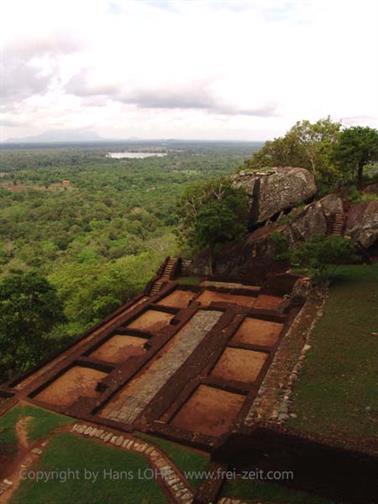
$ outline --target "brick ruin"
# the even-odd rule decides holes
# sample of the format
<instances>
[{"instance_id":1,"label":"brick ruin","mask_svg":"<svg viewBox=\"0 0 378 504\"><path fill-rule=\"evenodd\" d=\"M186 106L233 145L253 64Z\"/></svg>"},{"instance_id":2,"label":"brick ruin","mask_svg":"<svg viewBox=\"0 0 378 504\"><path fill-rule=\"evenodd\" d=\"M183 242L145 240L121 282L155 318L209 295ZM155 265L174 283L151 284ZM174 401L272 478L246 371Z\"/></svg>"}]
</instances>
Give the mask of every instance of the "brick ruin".
<instances>
[{"instance_id":1,"label":"brick ruin","mask_svg":"<svg viewBox=\"0 0 378 504\"><path fill-rule=\"evenodd\" d=\"M148 286L146 292L126 304L104 322L47 363L32 372L10 383L2 392L54 411L72 416L118 427L128 431L136 429L162 434L178 441L188 442L209 450L225 435L242 424L252 405L260 384L268 369L278 345L298 310L298 306L287 306L284 311L279 309L284 300L283 293L261 287L234 283L203 281L199 286L183 286L166 276L177 276L177 270L168 259L153 283Z\"/></svg>"},{"instance_id":2,"label":"brick ruin","mask_svg":"<svg viewBox=\"0 0 378 504\"><path fill-rule=\"evenodd\" d=\"M288 438L324 446L324 440L304 440L280 426L280 418L272 414L281 398L282 383L290 381L291 372L306 341L297 337L300 327L309 326L308 315L303 315L307 301L298 287L307 283L303 278L287 273L271 276L261 286L218 280L204 280L197 285L184 285L179 282L181 259L167 258L143 293L121 307L109 317L61 352L37 368L2 387L0 397L5 401L4 410L20 400L97 425L125 432L141 431L160 436L207 451L212 455L213 463L238 465L238 455L246 466L246 446L248 454L261 451L261 438L274 439L286 449ZM219 490L216 483L199 490L197 502L206 502ZM355 448L335 446L335 450L351 449ZM251 455L250 463L260 462Z\"/></svg>"}]
</instances>

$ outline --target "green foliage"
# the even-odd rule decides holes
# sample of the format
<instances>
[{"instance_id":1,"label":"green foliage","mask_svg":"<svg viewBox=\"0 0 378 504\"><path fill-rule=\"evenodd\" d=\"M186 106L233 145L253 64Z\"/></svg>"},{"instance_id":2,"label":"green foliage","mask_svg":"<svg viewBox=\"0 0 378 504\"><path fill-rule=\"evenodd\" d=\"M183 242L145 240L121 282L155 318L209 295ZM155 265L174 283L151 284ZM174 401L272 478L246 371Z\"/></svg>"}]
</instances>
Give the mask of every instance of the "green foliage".
<instances>
[{"instance_id":1,"label":"green foliage","mask_svg":"<svg viewBox=\"0 0 378 504\"><path fill-rule=\"evenodd\" d=\"M346 129L340 134L339 141L333 146L332 157L335 163L345 172L347 176L350 174L356 178L357 186L361 188L363 177L363 171L365 166L373 162L378 160L378 130L373 128L356 126Z\"/></svg>"},{"instance_id":2,"label":"green foliage","mask_svg":"<svg viewBox=\"0 0 378 504\"><path fill-rule=\"evenodd\" d=\"M190 185L230 174L237 168L256 146L249 144L197 144L185 143L180 149L169 151L167 157L125 160L117 160L106 157L107 152L127 149L148 150L146 145L70 147L62 148L0 148L0 279L16 272L36 271L53 285L64 303L64 310L67 320L52 327L48 339L44 338L39 352L36 345L33 354L26 350L22 359L22 369L31 366L48 353L52 344L57 349L70 338L78 336L142 289L165 257L177 254L177 242L174 230L177 223L176 201Z\"/></svg>"},{"instance_id":3,"label":"green foliage","mask_svg":"<svg viewBox=\"0 0 378 504\"><path fill-rule=\"evenodd\" d=\"M291 264L296 267L305 269L316 278L324 278L328 277L331 271L338 265L350 263L356 261L356 254L355 247L352 241L346 238L339 236L314 236L308 240L299 244L291 250L289 255Z\"/></svg>"},{"instance_id":4,"label":"green foliage","mask_svg":"<svg viewBox=\"0 0 378 504\"><path fill-rule=\"evenodd\" d=\"M161 254L151 251L124 257L105 263L94 261L68 263L49 276L51 283L56 286L57 290L65 305L65 312L68 319L81 322L84 327L94 323L113 311L119 305L143 290L147 281L152 278L161 260Z\"/></svg>"},{"instance_id":5,"label":"green foliage","mask_svg":"<svg viewBox=\"0 0 378 504\"><path fill-rule=\"evenodd\" d=\"M63 305L57 294L56 290L46 279L35 273L30 272L8 275L0 281L0 364L1 368L25 370L37 362L43 352L46 336L57 324L65 321L63 310Z\"/></svg>"},{"instance_id":6,"label":"green foliage","mask_svg":"<svg viewBox=\"0 0 378 504\"><path fill-rule=\"evenodd\" d=\"M337 144L341 128L341 124L333 121L328 117L313 123L307 120L298 122L282 137L266 142L262 149L256 152L246 163L247 168L256 169L271 166L287 166L302 167L311 170L320 186L326 185L328 187L336 183L339 177L339 173L336 167L331 161L330 157L333 145Z\"/></svg>"},{"instance_id":7,"label":"green foliage","mask_svg":"<svg viewBox=\"0 0 378 504\"><path fill-rule=\"evenodd\" d=\"M283 234L275 232L271 234L271 239L275 247L275 259L279 261L285 261L289 259L289 241Z\"/></svg>"},{"instance_id":8,"label":"green foliage","mask_svg":"<svg viewBox=\"0 0 378 504\"><path fill-rule=\"evenodd\" d=\"M208 247L212 256L215 246L222 243L239 239L247 232L248 206L248 198L243 188L236 188L232 186L231 182L225 179L220 179L201 185L197 185L190 188L185 192L178 205L179 225L179 235L182 242L187 243L192 249L197 250Z\"/></svg>"}]
</instances>

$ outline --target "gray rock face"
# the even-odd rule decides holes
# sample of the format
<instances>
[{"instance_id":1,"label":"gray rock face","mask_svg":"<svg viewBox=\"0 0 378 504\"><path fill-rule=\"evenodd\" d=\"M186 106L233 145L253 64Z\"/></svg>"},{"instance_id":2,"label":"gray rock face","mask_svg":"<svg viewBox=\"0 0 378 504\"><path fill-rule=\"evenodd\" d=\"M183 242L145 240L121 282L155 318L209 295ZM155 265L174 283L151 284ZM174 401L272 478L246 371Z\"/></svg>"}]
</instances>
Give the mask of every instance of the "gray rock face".
<instances>
[{"instance_id":1,"label":"gray rock face","mask_svg":"<svg viewBox=\"0 0 378 504\"><path fill-rule=\"evenodd\" d=\"M287 228L287 233L291 242L294 243L298 241L305 240L316 235L325 235L327 232L327 220L324 214L321 203L319 201L307 206L303 211Z\"/></svg>"},{"instance_id":2,"label":"gray rock face","mask_svg":"<svg viewBox=\"0 0 378 504\"><path fill-rule=\"evenodd\" d=\"M319 201L322 207L325 217L328 218L334 216L336 213L343 212L343 203L341 198L336 194L329 194L321 199Z\"/></svg>"},{"instance_id":3,"label":"gray rock face","mask_svg":"<svg viewBox=\"0 0 378 504\"><path fill-rule=\"evenodd\" d=\"M250 225L263 222L267 220L281 211L303 202L310 198L316 193L317 189L313 175L307 169L288 167L276 167L265 171L259 172L242 171L232 178L233 184L237 187L243 187L246 191L250 198L251 202Z\"/></svg>"},{"instance_id":4,"label":"gray rock face","mask_svg":"<svg viewBox=\"0 0 378 504\"><path fill-rule=\"evenodd\" d=\"M294 243L301 240L306 240L316 235L326 235L331 225L336 214L343 211L343 204L341 198L335 194L330 194L318 201L316 201L306 206L302 211L295 209L288 215L293 217L285 232L291 242Z\"/></svg>"},{"instance_id":5,"label":"gray rock face","mask_svg":"<svg viewBox=\"0 0 378 504\"><path fill-rule=\"evenodd\" d=\"M361 244L366 249L374 245L378 240L378 201L371 201L353 205L349 210L348 215L345 234L350 237L355 241Z\"/></svg>"}]
</instances>

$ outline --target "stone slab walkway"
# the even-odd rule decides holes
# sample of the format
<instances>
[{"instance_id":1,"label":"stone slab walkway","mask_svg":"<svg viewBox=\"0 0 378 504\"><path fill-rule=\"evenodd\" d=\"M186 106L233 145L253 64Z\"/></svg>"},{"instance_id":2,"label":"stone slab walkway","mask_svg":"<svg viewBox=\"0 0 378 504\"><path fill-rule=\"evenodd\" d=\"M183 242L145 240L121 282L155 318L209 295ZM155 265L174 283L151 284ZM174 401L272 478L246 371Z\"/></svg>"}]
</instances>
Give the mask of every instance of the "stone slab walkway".
<instances>
[{"instance_id":1,"label":"stone slab walkway","mask_svg":"<svg viewBox=\"0 0 378 504\"><path fill-rule=\"evenodd\" d=\"M156 395L199 345L207 334L224 314L220 311L208 310L198 310L182 329L178 331L153 360L151 364L137 377L127 384L117 397L106 406L100 416L125 423L132 423L137 418Z\"/></svg>"}]
</instances>

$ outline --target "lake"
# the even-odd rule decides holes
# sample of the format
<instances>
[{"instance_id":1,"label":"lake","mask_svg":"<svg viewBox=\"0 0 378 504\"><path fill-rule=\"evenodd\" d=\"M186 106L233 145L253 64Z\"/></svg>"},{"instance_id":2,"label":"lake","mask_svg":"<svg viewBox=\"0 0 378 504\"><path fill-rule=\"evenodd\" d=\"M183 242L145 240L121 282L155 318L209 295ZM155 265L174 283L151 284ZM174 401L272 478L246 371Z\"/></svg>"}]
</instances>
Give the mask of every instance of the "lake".
<instances>
[{"instance_id":1,"label":"lake","mask_svg":"<svg viewBox=\"0 0 378 504\"><path fill-rule=\"evenodd\" d=\"M142 159L150 157L164 157L168 154L166 153L152 152L109 152L106 157L109 157L115 159Z\"/></svg>"}]
</instances>

